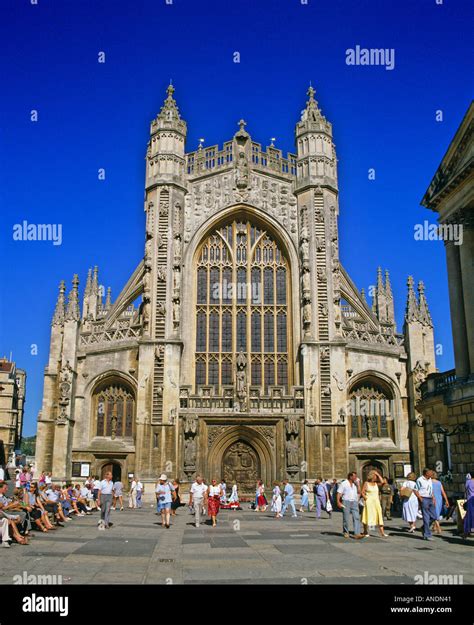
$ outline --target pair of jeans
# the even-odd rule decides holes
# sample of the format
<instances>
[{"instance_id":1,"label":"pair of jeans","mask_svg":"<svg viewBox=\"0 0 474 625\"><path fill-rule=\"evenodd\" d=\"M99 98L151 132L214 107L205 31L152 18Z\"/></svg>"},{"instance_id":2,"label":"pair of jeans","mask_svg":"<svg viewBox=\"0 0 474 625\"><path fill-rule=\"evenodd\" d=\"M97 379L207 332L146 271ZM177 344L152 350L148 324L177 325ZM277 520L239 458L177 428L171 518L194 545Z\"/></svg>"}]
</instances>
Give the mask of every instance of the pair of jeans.
<instances>
[{"instance_id":1,"label":"pair of jeans","mask_svg":"<svg viewBox=\"0 0 474 625\"><path fill-rule=\"evenodd\" d=\"M349 534L350 517L352 517L354 529L354 534L360 534L360 520L359 505L357 501L342 500L343 508L343 531L345 534Z\"/></svg>"},{"instance_id":2,"label":"pair of jeans","mask_svg":"<svg viewBox=\"0 0 474 625\"><path fill-rule=\"evenodd\" d=\"M421 508L423 519L423 534L424 538L430 538L432 535L431 528L430 530L431 523L437 519L437 515L435 505L431 497L423 497L421 500Z\"/></svg>"},{"instance_id":3,"label":"pair of jeans","mask_svg":"<svg viewBox=\"0 0 474 625\"><path fill-rule=\"evenodd\" d=\"M136 495L136 502L137 508L141 508L142 506L142 492L141 490L137 490Z\"/></svg>"}]
</instances>

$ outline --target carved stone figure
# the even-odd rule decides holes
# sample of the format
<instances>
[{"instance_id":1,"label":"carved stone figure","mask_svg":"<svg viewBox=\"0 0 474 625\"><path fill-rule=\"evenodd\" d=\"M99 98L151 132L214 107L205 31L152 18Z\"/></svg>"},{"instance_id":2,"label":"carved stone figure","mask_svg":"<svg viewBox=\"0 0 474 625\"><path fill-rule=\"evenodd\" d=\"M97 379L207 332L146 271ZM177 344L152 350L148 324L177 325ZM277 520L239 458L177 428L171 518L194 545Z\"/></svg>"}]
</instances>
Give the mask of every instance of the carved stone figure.
<instances>
[{"instance_id":1,"label":"carved stone figure","mask_svg":"<svg viewBox=\"0 0 474 625\"><path fill-rule=\"evenodd\" d=\"M178 300L174 300L173 303L173 322L175 325L179 325L180 321L181 308L180 301Z\"/></svg>"},{"instance_id":2,"label":"carved stone figure","mask_svg":"<svg viewBox=\"0 0 474 625\"><path fill-rule=\"evenodd\" d=\"M289 416L286 420L286 431L288 435L292 435L293 434L298 435L299 431L299 421L298 417L293 416Z\"/></svg>"},{"instance_id":3,"label":"carved stone figure","mask_svg":"<svg viewBox=\"0 0 474 625\"><path fill-rule=\"evenodd\" d=\"M304 271L302 277L302 284L303 298L305 299L309 299L311 291L310 282L310 272L308 271Z\"/></svg>"},{"instance_id":4,"label":"carved stone figure","mask_svg":"<svg viewBox=\"0 0 474 625\"><path fill-rule=\"evenodd\" d=\"M194 467L196 460L196 442L194 437L190 437L185 439L184 448L184 463L185 467Z\"/></svg>"},{"instance_id":5,"label":"carved stone figure","mask_svg":"<svg viewBox=\"0 0 474 625\"><path fill-rule=\"evenodd\" d=\"M181 273L180 269L175 267L173 271L173 297L178 299L180 292L181 277Z\"/></svg>"},{"instance_id":6,"label":"carved stone figure","mask_svg":"<svg viewBox=\"0 0 474 625\"><path fill-rule=\"evenodd\" d=\"M308 241L305 239L301 241L300 245L300 249L301 261L304 268L309 268L309 245Z\"/></svg>"},{"instance_id":7,"label":"carved stone figure","mask_svg":"<svg viewBox=\"0 0 474 625\"><path fill-rule=\"evenodd\" d=\"M298 445L296 441L296 436L292 434L288 440L287 439L286 445L287 463L288 467L298 467L299 454Z\"/></svg>"},{"instance_id":8,"label":"carved stone figure","mask_svg":"<svg viewBox=\"0 0 474 625\"><path fill-rule=\"evenodd\" d=\"M303 309L303 325L307 331L308 330L311 323L311 304L312 303L308 302L304 304Z\"/></svg>"},{"instance_id":9,"label":"carved stone figure","mask_svg":"<svg viewBox=\"0 0 474 625\"><path fill-rule=\"evenodd\" d=\"M190 435L190 434L194 435L197 433L198 421L197 417L191 415L187 415L185 418L184 425L184 433Z\"/></svg>"},{"instance_id":10,"label":"carved stone figure","mask_svg":"<svg viewBox=\"0 0 474 625\"><path fill-rule=\"evenodd\" d=\"M241 410L245 409L247 393L247 374L246 370L247 364L247 360L245 355L242 350L237 357L236 364L236 395L239 401L239 405Z\"/></svg>"},{"instance_id":11,"label":"carved stone figure","mask_svg":"<svg viewBox=\"0 0 474 625\"><path fill-rule=\"evenodd\" d=\"M173 262L174 266L180 266L181 262L182 249L181 234L180 236L179 234L175 236L174 241L174 249Z\"/></svg>"}]
</instances>

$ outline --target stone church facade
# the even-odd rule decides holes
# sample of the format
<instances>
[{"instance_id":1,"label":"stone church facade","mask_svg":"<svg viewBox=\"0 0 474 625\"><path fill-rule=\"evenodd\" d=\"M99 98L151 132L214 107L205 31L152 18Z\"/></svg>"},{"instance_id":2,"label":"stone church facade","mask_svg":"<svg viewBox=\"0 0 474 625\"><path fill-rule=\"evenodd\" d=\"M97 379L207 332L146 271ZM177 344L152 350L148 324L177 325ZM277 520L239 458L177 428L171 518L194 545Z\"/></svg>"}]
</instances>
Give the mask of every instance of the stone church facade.
<instances>
[{"instance_id":1,"label":"stone church facade","mask_svg":"<svg viewBox=\"0 0 474 625\"><path fill-rule=\"evenodd\" d=\"M350 468L363 473L375 465L390 477L403 477L404 467L423 464L424 452L416 405L421 382L435 369L433 329L421 281L416 295L411 277L403 333L397 332L390 278L379 269L370 307L339 261L337 157L330 123L324 117L310 87L305 109L295 127L296 153L285 156L272 144L265 149L251 138L242 120L234 137L223 144L185 153L187 126L180 114L171 85L161 111L152 122L146 156L144 256L115 301L100 287L97 267L89 272L81 299L77 274L68 295L62 281L52 323L50 354L45 373L43 406L38 418L37 468L49 471L59 480L76 474L81 463L98 475L109 467L125 481L130 472L149 482L163 471L188 483L198 471L208 477L235 479L243 490L252 491L257 477L269 485L273 480L344 476Z\"/></svg>"}]
</instances>

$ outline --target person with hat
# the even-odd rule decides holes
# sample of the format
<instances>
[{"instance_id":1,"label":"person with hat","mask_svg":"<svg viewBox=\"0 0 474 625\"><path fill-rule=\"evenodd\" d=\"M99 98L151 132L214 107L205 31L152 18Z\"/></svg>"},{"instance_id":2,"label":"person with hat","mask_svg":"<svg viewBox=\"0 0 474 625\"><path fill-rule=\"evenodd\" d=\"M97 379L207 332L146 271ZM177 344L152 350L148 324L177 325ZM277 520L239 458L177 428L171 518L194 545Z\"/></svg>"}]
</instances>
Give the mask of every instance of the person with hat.
<instances>
[{"instance_id":1,"label":"person with hat","mask_svg":"<svg viewBox=\"0 0 474 625\"><path fill-rule=\"evenodd\" d=\"M176 496L174 486L168 482L167 476L163 472L160 476L157 484L155 490L157 502L157 513L161 514L162 522L162 526L168 528L170 527L170 518L171 504Z\"/></svg>"}]
</instances>

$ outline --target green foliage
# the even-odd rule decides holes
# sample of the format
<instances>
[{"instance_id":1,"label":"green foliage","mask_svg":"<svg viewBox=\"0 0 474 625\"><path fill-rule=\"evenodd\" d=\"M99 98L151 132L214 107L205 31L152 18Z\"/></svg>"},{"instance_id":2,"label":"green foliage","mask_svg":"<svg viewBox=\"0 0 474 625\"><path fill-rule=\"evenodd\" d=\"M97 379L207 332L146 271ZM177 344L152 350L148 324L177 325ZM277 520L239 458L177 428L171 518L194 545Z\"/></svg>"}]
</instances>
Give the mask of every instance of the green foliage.
<instances>
[{"instance_id":1,"label":"green foliage","mask_svg":"<svg viewBox=\"0 0 474 625\"><path fill-rule=\"evenodd\" d=\"M22 454L25 454L27 456L34 456L35 454L36 442L36 435L29 437L24 437L22 440L21 444L21 448Z\"/></svg>"}]
</instances>

